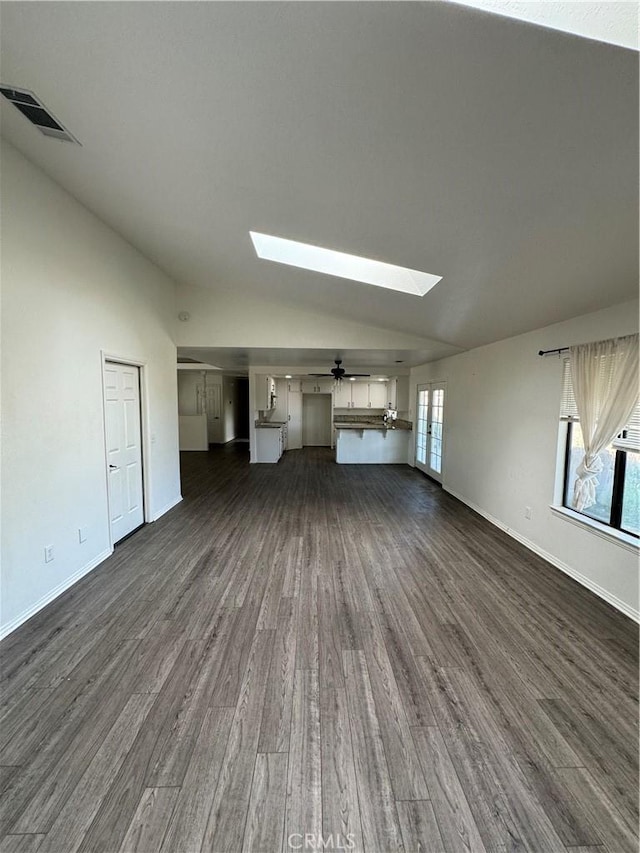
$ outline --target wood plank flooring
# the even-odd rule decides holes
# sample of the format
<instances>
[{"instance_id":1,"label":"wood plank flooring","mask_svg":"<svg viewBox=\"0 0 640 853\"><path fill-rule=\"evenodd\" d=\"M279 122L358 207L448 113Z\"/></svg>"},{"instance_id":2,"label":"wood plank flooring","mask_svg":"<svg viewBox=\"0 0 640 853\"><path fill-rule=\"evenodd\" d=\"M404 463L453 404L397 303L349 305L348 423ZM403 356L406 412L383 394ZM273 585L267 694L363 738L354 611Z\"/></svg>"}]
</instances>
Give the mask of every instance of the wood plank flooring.
<instances>
[{"instance_id":1,"label":"wood plank flooring","mask_svg":"<svg viewBox=\"0 0 640 853\"><path fill-rule=\"evenodd\" d=\"M183 455L183 503L118 547L112 557L1 643L0 724L0 852L278 853L295 850L424 851L431 853L580 853L633 853L638 850L638 632L636 626L407 466L337 466L323 447L288 452L278 465L249 466L246 444Z\"/></svg>"}]
</instances>

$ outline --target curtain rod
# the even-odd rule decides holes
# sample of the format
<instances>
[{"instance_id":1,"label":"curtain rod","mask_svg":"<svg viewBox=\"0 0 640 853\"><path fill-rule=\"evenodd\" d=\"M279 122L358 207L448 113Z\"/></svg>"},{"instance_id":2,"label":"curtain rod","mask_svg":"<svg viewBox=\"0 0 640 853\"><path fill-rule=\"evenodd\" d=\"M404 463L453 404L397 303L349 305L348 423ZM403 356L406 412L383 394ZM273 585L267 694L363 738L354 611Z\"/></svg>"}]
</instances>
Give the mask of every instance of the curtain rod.
<instances>
[{"instance_id":1,"label":"curtain rod","mask_svg":"<svg viewBox=\"0 0 640 853\"><path fill-rule=\"evenodd\" d=\"M545 350L539 350L538 355L541 356L545 356L551 354L557 353L559 354L563 352L569 351L569 347L564 347L560 348Z\"/></svg>"},{"instance_id":2,"label":"curtain rod","mask_svg":"<svg viewBox=\"0 0 640 853\"><path fill-rule=\"evenodd\" d=\"M557 353L558 354L569 351L570 347L566 346L568 347L564 347L546 350L539 350L538 353L539 356L544 356ZM606 339L617 342L624 340L628 338L638 338L638 333L633 333L635 334L610 339Z\"/></svg>"}]
</instances>

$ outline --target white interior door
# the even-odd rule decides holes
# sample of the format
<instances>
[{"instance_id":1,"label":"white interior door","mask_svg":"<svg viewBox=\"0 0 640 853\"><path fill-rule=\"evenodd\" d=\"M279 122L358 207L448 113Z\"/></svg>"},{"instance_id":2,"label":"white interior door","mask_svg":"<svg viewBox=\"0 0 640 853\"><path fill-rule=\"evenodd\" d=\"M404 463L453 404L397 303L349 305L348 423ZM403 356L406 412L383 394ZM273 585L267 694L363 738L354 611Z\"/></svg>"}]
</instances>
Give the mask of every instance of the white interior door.
<instances>
[{"instance_id":1,"label":"white interior door","mask_svg":"<svg viewBox=\"0 0 640 853\"><path fill-rule=\"evenodd\" d=\"M302 394L300 390L299 383L296 383L298 387L293 389L289 384L287 399L287 450L298 449L302 449Z\"/></svg>"},{"instance_id":2,"label":"white interior door","mask_svg":"<svg viewBox=\"0 0 640 853\"><path fill-rule=\"evenodd\" d=\"M144 523L143 483L139 367L105 361L104 373L105 423L108 475L108 487L110 522L113 545Z\"/></svg>"},{"instance_id":3,"label":"white interior door","mask_svg":"<svg viewBox=\"0 0 640 853\"><path fill-rule=\"evenodd\" d=\"M444 410L445 388L444 383L432 383L418 386L417 405L416 454L416 466L438 482L442 482L443 444Z\"/></svg>"},{"instance_id":4,"label":"white interior door","mask_svg":"<svg viewBox=\"0 0 640 853\"><path fill-rule=\"evenodd\" d=\"M207 414L207 423L208 441L212 444L224 442L224 426L222 418L222 385L204 372L196 385L196 414Z\"/></svg>"}]
</instances>

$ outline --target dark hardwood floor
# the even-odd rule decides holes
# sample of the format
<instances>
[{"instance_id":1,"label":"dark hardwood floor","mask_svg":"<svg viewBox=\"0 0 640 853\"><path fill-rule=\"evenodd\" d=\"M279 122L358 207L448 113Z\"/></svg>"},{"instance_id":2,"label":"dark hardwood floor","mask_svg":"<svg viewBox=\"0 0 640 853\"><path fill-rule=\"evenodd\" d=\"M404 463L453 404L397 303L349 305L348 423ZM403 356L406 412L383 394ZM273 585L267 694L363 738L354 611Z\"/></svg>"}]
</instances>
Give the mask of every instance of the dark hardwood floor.
<instances>
[{"instance_id":1,"label":"dark hardwood floor","mask_svg":"<svg viewBox=\"0 0 640 853\"><path fill-rule=\"evenodd\" d=\"M324 448L289 452L278 465L249 466L245 444L184 455L182 504L117 548L113 556L3 642L0 744L0 852L146 851L168 853L301 850L438 851L621 853L638 851L638 631L633 623L515 542L418 473L406 466L337 466Z\"/></svg>"}]
</instances>

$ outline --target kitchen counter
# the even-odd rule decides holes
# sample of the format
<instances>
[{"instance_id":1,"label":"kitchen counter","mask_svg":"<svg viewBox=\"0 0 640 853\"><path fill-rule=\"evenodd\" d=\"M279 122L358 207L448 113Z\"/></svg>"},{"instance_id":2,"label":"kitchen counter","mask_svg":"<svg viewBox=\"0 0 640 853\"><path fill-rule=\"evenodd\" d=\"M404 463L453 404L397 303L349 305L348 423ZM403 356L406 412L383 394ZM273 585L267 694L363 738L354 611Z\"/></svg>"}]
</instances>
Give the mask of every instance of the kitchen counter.
<instances>
[{"instance_id":1,"label":"kitchen counter","mask_svg":"<svg viewBox=\"0 0 640 853\"><path fill-rule=\"evenodd\" d=\"M266 428L279 429L286 424L284 422L269 421L269 422L255 422L255 428Z\"/></svg>"},{"instance_id":2,"label":"kitchen counter","mask_svg":"<svg viewBox=\"0 0 640 853\"><path fill-rule=\"evenodd\" d=\"M337 421L333 423L335 429L364 430L376 430L391 431L398 430L411 431L413 426L409 423L397 424L395 427L387 426L383 423L365 422L347 422Z\"/></svg>"}]
</instances>

